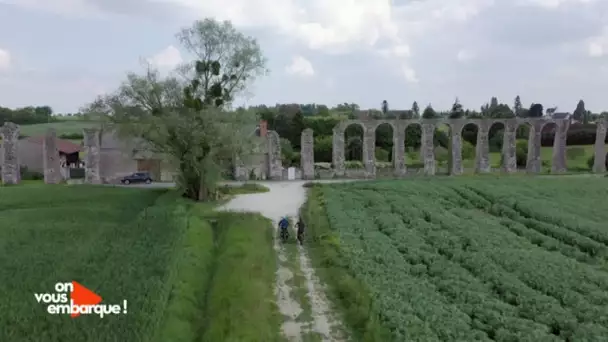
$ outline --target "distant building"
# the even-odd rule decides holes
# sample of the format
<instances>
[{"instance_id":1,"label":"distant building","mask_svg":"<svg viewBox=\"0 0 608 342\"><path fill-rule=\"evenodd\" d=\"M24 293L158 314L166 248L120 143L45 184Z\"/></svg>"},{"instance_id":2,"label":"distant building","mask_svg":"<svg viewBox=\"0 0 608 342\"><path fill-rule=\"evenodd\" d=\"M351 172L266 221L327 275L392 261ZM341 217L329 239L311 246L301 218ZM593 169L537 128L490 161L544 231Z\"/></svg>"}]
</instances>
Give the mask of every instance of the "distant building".
<instances>
[{"instance_id":1,"label":"distant building","mask_svg":"<svg viewBox=\"0 0 608 342\"><path fill-rule=\"evenodd\" d=\"M43 158L43 143L45 136L43 135L39 136L30 137L19 140L19 157L21 166L26 166L29 171L44 173ZM82 149L81 145L72 142L68 140L61 139L57 139L57 148L59 152L61 165L65 167L71 167L75 168L79 167L80 162L79 153Z\"/></svg>"}]
</instances>

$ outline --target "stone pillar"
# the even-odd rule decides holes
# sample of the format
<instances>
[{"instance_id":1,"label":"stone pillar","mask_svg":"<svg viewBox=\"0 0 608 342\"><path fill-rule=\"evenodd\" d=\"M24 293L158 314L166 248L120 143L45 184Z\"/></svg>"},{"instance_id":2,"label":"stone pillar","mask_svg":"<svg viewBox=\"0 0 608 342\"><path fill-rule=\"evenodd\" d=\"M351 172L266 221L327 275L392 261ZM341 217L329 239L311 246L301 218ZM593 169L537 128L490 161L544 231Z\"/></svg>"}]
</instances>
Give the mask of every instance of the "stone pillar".
<instances>
[{"instance_id":1,"label":"stone pillar","mask_svg":"<svg viewBox=\"0 0 608 342\"><path fill-rule=\"evenodd\" d=\"M20 180L20 165L18 149L19 139L19 126L11 122L7 122L1 127L2 145L3 152L0 155L3 158L0 161L2 180L3 184L12 185L19 184Z\"/></svg>"},{"instance_id":2,"label":"stone pillar","mask_svg":"<svg viewBox=\"0 0 608 342\"><path fill-rule=\"evenodd\" d=\"M283 180L283 171L281 154L280 137L276 131L268 131L267 137L267 141L268 161L268 175L269 179L274 180Z\"/></svg>"},{"instance_id":3,"label":"stone pillar","mask_svg":"<svg viewBox=\"0 0 608 342\"><path fill-rule=\"evenodd\" d=\"M363 159L365 170L365 178L375 178L376 173L375 156L375 127L370 127L364 126L363 147Z\"/></svg>"},{"instance_id":4,"label":"stone pillar","mask_svg":"<svg viewBox=\"0 0 608 342\"><path fill-rule=\"evenodd\" d=\"M449 173L452 175L460 175L463 173L462 156L462 130L464 126L464 123L460 121L456 121L449 124L450 126L450 139L449 154L450 152L449 161Z\"/></svg>"},{"instance_id":5,"label":"stone pillar","mask_svg":"<svg viewBox=\"0 0 608 342\"><path fill-rule=\"evenodd\" d=\"M435 175L436 167L434 151L434 137L435 125L431 123L422 123L422 131L421 152L424 162L424 175Z\"/></svg>"},{"instance_id":6,"label":"stone pillar","mask_svg":"<svg viewBox=\"0 0 608 342\"><path fill-rule=\"evenodd\" d=\"M333 130L332 158L333 169L336 176L345 176L345 137L344 130L340 128L335 127Z\"/></svg>"},{"instance_id":7,"label":"stone pillar","mask_svg":"<svg viewBox=\"0 0 608 342\"><path fill-rule=\"evenodd\" d=\"M86 156L85 157L85 183L90 184L101 184L100 163L100 131L95 128L86 128L84 131L84 144Z\"/></svg>"},{"instance_id":8,"label":"stone pillar","mask_svg":"<svg viewBox=\"0 0 608 342\"><path fill-rule=\"evenodd\" d=\"M393 128L393 157L394 173L395 177L402 177L406 175L405 156L405 143L404 145L405 137L405 127L399 124L395 124Z\"/></svg>"},{"instance_id":9,"label":"stone pillar","mask_svg":"<svg viewBox=\"0 0 608 342\"><path fill-rule=\"evenodd\" d=\"M528 153L526 167L526 171L529 173L540 173L542 165L540 152L541 150L541 133L543 122L541 119L535 119L531 122L528 143Z\"/></svg>"},{"instance_id":10,"label":"stone pillar","mask_svg":"<svg viewBox=\"0 0 608 342\"><path fill-rule=\"evenodd\" d=\"M315 178L314 165L314 134L312 129L308 128L302 131L301 138L301 157L302 179L311 180Z\"/></svg>"},{"instance_id":11,"label":"stone pillar","mask_svg":"<svg viewBox=\"0 0 608 342\"><path fill-rule=\"evenodd\" d=\"M516 147L516 132L518 125L517 119L507 119L505 122L503 137L502 158L502 171L506 173L513 173L517 172Z\"/></svg>"},{"instance_id":12,"label":"stone pillar","mask_svg":"<svg viewBox=\"0 0 608 342\"><path fill-rule=\"evenodd\" d=\"M478 131L476 143L476 164L475 173L488 173L491 171L491 167L489 157L489 131L492 121L484 119L479 122L478 127Z\"/></svg>"},{"instance_id":13,"label":"stone pillar","mask_svg":"<svg viewBox=\"0 0 608 342\"><path fill-rule=\"evenodd\" d=\"M597 122L596 135L596 139L594 149L594 158L593 173L605 173L606 171L605 158L606 160L605 142L607 130L608 122L608 118L601 118Z\"/></svg>"},{"instance_id":14,"label":"stone pillar","mask_svg":"<svg viewBox=\"0 0 608 342\"><path fill-rule=\"evenodd\" d=\"M567 171L566 150L566 146L567 134L569 128L570 120L558 120L556 123L556 128L554 138L551 173L563 173Z\"/></svg>"},{"instance_id":15,"label":"stone pillar","mask_svg":"<svg viewBox=\"0 0 608 342\"><path fill-rule=\"evenodd\" d=\"M57 184L61 182L63 178L61 172L60 157L59 152L57 146L57 135L55 129L50 128L47 132L44 138L43 143L43 157L44 179L45 184Z\"/></svg>"}]
</instances>

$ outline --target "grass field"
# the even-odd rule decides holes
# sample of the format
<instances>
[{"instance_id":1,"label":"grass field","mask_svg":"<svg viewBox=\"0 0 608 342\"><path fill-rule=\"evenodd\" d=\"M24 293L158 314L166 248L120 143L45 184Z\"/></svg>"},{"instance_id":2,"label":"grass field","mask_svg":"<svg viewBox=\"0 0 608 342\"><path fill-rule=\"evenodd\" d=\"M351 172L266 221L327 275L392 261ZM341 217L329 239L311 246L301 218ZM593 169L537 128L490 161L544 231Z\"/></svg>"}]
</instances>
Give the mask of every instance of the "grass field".
<instances>
[{"instance_id":1,"label":"grass field","mask_svg":"<svg viewBox=\"0 0 608 342\"><path fill-rule=\"evenodd\" d=\"M278 341L280 323L274 301L276 258L273 248L270 222L255 214L213 213L213 204L203 205L190 203L165 190L136 189L80 186L52 186L32 184L19 186L2 187L0 199L0 311L0 341L184 341ZM100 295L106 304L121 304L125 298L128 302L128 313L124 315L108 315L103 318L86 315L73 319L65 315L48 315L46 307L34 300L34 293L53 292L54 283L77 281Z\"/></svg>"},{"instance_id":2,"label":"grass field","mask_svg":"<svg viewBox=\"0 0 608 342\"><path fill-rule=\"evenodd\" d=\"M54 128L57 132L58 137L63 134L82 134L84 128L96 127L98 124L97 122L78 120L65 120L65 121L46 123L30 125L20 125L20 134L27 136L33 136L44 135L49 128Z\"/></svg>"},{"instance_id":3,"label":"grass field","mask_svg":"<svg viewBox=\"0 0 608 342\"><path fill-rule=\"evenodd\" d=\"M360 341L605 341L608 334L608 232L606 225L608 214L603 204L608 194L608 178L558 178L489 177L485 178L438 179L315 186L303 211L313 243L309 245L311 256Z\"/></svg>"}]
</instances>

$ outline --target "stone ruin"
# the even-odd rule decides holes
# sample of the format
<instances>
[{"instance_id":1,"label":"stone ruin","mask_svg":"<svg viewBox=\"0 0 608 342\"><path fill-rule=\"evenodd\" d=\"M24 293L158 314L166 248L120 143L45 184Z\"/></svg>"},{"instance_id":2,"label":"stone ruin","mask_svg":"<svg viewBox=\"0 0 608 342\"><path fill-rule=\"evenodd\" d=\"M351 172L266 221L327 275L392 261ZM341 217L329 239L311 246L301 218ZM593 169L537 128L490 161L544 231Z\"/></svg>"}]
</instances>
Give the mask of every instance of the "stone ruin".
<instances>
[{"instance_id":1,"label":"stone ruin","mask_svg":"<svg viewBox=\"0 0 608 342\"><path fill-rule=\"evenodd\" d=\"M436 165L433 140L436 127L442 124L448 125L450 129L451 159L449 173L453 175L463 174L461 151L462 147L462 130L466 124L475 124L478 129L477 137L475 171L479 173L490 173L488 134L491 126L497 123L504 124L502 172L512 173L517 171L516 158L516 130L521 125L528 125L530 129L528 141L528 157L525 170L532 174L541 172L541 131L546 124L556 124L551 173L562 173L567 170L566 159L566 140L570 122L566 119L532 118L516 118L514 119L430 119L408 120L349 120L341 122L333 128L333 171L337 177L346 176L345 157L345 129L352 124L359 125L363 128L363 147L364 177L373 179L376 175L375 150L375 133L378 126L385 123L391 125L393 132L394 176L399 177L406 176L405 149L405 132L408 125L418 124L422 127L421 152L424 162L424 175L435 175ZM18 184L20 180L20 169L18 149L19 126L8 121L0 130L2 141L0 156L1 179L4 184ZM85 161L85 184L100 184L100 131L96 129L84 129ZM46 183L56 183L61 182L59 154L57 150L57 136L55 130L48 130L43 146L44 166L44 178ZM269 179L279 180L283 178L279 135L274 131L268 131L266 143L267 149L267 175ZM301 166L303 179L315 179L314 158L314 132L310 129L305 129L301 136ZM603 118L596 122L597 130L594 153L595 158L592 173L606 173L605 161L606 157L605 142L608 124L608 118Z\"/></svg>"},{"instance_id":2,"label":"stone ruin","mask_svg":"<svg viewBox=\"0 0 608 342\"><path fill-rule=\"evenodd\" d=\"M376 177L375 146L376 128L382 124L387 124L391 125L393 133L394 176L399 177L406 175L405 150L404 142L406 129L409 125L416 124L422 127L421 148L424 164L424 175L434 175L436 171L436 165L433 140L435 130L439 125L444 124L450 128L450 166L449 173L453 175L463 174L462 155L462 129L469 124L474 124L478 127L476 148L475 169L476 173L487 173L491 171L489 159L489 130L495 123L504 125L503 147L502 151L503 159L502 171L506 173L512 173L517 171L516 158L516 130L521 125L528 125L530 129L528 140L528 153L526 167L527 173L539 173L541 169L541 133L544 126L548 124L555 124L556 128L553 149L551 173L562 173L567 171L566 158L566 140L570 122L566 119L536 118L515 118L513 119L435 119L383 120L346 120L335 126L333 130L333 142L332 161L334 174L339 177L346 175L345 160L345 132L347 127L351 125L359 125L363 130L363 152L364 174L367 179ZM597 122L597 132L595 146L595 162L592 172L599 173L606 173L605 162L606 153L605 148L606 128L608 124L608 118L603 118ZM310 167L304 163L309 163L311 159L302 159L303 168ZM304 147L304 142L302 149L311 150L313 146Z\"/></svg>"},{"instance_id":3,"label":"stone ruin","mask_svg":"<svg viewBox=\"0 0 608 342\"><path fill-rule=\"evenodd\" d=\"M0 154L0 164L2 180L3 184L12 185L20 183L20 167L18 151L19 130L19 126L11 122L7 122L2 127L0 131L2 139L2 151Z\"/></svg>"}]
</instances>

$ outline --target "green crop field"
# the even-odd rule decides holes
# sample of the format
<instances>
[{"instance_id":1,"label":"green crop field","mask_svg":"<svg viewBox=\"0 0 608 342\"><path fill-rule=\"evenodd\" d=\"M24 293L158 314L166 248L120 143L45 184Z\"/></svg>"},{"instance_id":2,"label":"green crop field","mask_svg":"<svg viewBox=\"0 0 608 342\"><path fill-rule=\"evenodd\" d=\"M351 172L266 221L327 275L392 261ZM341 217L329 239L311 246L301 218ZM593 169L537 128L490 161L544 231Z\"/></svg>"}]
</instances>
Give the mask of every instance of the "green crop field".
<instances>
[{"instance_id":1,"label":"green crop field","mask_svg":"<svg viewBox=\"0 0 608 342\"><path fill-rule=\"evenodd\" d=\"M81 341L85 342L138 341L212 342L219 341L278 341L280 323L273 291L275 282L276 256L273 248L270 222L258 215L230 213L215 214L210 209L214 206L187 202L171 191L160 190L81 186L55 186L34 183L27 185L0 187L0 323L0 341ZM71 318L67 315L49 315L44 304L36 302L34 293L54 293L54 283L77 281L101 296L105 305L122 304L125 299L128 303L127 314L103 316L87 315ZM255 189L238 189L234 192L251 192Z\"/></svg>"},{"instance_id":2,"label":"green crop field","mask_svg":"<svg viewBox=\"0 0 608 342\"><path fill-rule=\"evenodd\" d=\"M363 341L605 341L608 334L608 212L603 204L608 195L608 178L551 178L489 177L481 178L392 181L315 186L303 213L308 223L309 233L318 243L311 247L311 256L352 328Z\"/></svg>"},{"instance_id":3,"label":"green crop field","mask_svg":"<svg viewBox=\"0 0 608 342\"><path fill-rule=\"evenodd\" d=\"M20 125L20 134L27 136L33 136L44 135L49 128L54 128L57 132L58 137L63 134L83 134L83 129L86 128L96 127L100 123L92 121L74 120L68 120L56 122L38 124L30 125Z\"/></svg>"}]
</instances>

